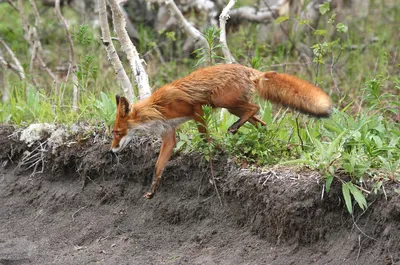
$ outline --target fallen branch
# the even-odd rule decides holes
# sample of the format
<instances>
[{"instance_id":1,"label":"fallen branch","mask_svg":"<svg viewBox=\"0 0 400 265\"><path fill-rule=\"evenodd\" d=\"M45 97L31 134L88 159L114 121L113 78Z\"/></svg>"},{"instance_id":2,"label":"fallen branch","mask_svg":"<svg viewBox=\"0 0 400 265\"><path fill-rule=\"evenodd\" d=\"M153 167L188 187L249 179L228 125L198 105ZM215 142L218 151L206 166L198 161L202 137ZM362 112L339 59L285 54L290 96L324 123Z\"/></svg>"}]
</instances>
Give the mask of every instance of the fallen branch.
<instances>
[{"instance_id":1,"label":"fallen branch","mask_svg":"<svg viewBox=\"0 0 400 265\"><path fill-rule=\"evenodd\" d=\"M231 18L235 18L237 20L245 20L253 22L263 23L271 21L274 17L278 15L279 17L280 9L289 1L287 0L279 0L276 4L270 7L266 8L258 8L254 7L246 6L231 10L230 12L230 16Z\"/></svg>"},{"instance_id":2,"label":"fallen branch","mask_svg":"<svg viewBox=\"0 0 400 265\"><path fill-rule=\"evenodd\" d=\"M76 64L77 66L75 59L73 42L69 31L67 22L65 18L63 16L60 9L60 0L56 0L55 3L55 10L56 14L62 23L66 33L68 39L69 45L69 67L68 72L71 73L72 82L73 86L73 96L72 109L75 113L78 109L78 79L75 71L76 69Z\"/></svg>"},{"instance_id":3,"label":"fallen branch","mask_svg":"<svg viewBox=\"0 0 400 265\"><path fill-rule=\"evenodd\" d=\"M126 22L121 8L116 0L110 0L109 3L112 13L114 28L117 34L121 44L122 48L126 54L131 68L134 74L139 90L139 99L143 99L149 97L151 93L149 83L148 76L144 69L143 65L136 48L131 41L125 27L126 27Z\"/></svg>"},{"instance_id":4,"label":"fallen branch","mask_svg":"<svg viewBox=\"0 0 400 265\"><path fill-rule=\"evenodd\" d=\"M165 0L160 2L164 2L166 6L182 26L185 32L195 40L195 42L199 42L200 43L202 47L204 47L208 48L208 44L206 40L202 34L194 27L189 23L178 8L174 1L172 0Z\"/></svg>"},{"instance_id":5,"label":"fallen branch","mask_svg":"<svg viewBox=\"0 0 400 265\"><path fill-rule=\"evenodd\" d=\"M118 80L125 95L129 100L133 101L134 95L131 81L129 79L117 53L112 41L108 23L107 18L106 0L98 0L99 8L99 19L102 36L102 41L106 51L109 62L110 61Z\"/></svg>"}]
</instances>

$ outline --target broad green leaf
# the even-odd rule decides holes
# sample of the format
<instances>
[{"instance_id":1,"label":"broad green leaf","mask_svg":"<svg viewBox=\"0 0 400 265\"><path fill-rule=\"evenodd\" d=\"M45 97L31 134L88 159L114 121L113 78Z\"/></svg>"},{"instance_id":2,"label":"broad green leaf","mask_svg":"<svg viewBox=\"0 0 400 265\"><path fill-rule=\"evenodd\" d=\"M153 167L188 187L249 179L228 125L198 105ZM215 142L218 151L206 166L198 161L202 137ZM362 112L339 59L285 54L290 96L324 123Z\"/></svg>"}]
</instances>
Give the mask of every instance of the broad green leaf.
<instances>
[{"instance_id":1,"label":"broad green leaf","mask_svg":"<svg viewBox=\"0 0 400 265\"><path fill-rule=\"evenodd\" d=\"M327 157L330 157L335 149L336 148L338 148L341 140L345 133L347 133L347 130L345 130L340 134L339 134L335 140L331 142L330 146L328 148L326 154L327 152Z\"/></svg>"},{"instance_id":2,"label":"broad green leaf","mask_svg":"<svg viewBox=\"0 0 400 265\"><path fill-rule=\"evenodd\" d=\"M330 11L330 7L329 2L325 2L325 3L319 6L319 10L322 15L323 15L329 11Z\"/></svg>"},{"instance_id":3,"label":"broad green leaf","mask_svg":"<svg viewBox=\"0 0 400 265\"><path fill-rule=\"evenodd\" d=\"M326 34L326 30L315 30L314 35L316 35L325 36Z\"/></svg>"},{"instance_id":4,"label":"broad green leaf","mask_svg":"<svg viewBox=\"0 0 400 265\"><path fill-rule=\"evenodd\" d=\"M175 149L176 148L178 150L186 143L183 141L179 141L176 145Z\"/></svg>"},{"instance_id":5,"label":"broad green leaf","mask_svg":"<svg viewBox=\"0 0 400 265\"><path fill-rule=\"evenodd\" d=\"M310 24L310 21L308 20L301 20L300 23L300 25L306 25Z\"/></svg>"},{"instance_id":6,"label":"broad green leaf","mask_svg":"<svg viewBox=\"0 0 400 265\"><path fill-rule=\"evenodd\" d=\"M330 189L333 179L333 175L332 175L328 173L326 173L325 180L326 178L326 182L325 184L326 188L326 192L329 193Z\"/></svg>"},{"instance_id":7,"label":"broad green leaf","mask_svg":"<svg viewBox=\"0 0 400 265\"><path fill-rule=\"evenodd\" d=\"M328 21L328 23L329 23L333 24L335 21L336 15L337 15L335 12L334 15L333 13L331 17Z\"/></svg>"},{"instance_id":8,"label":"broad green leaf","mask_svg":"<svg viewBox=\"0 0 400 265\"><path fill-rule=\"evenodd\" d=\"M276 19L275 22L277 24L279 24L283 22L288 20L289 19L289 15L284 15L286 16L281 16Z\"/></svg>"},{"instance_id":9,"label":"broad green leaf","mask_svg":"<svg viewBox=\"0 0 400 265\"><path fill-rule=\"evenodd\" d=\"M175 32L173 31L169 31L171 32L166 32L166 34L165 34L167 38L173 41L177 41L176 40Z\"/></svg>"},{"instance_id":10,"label":"broad green leaf","mask_svg":"<svg viewBox=\"0 0 400 265\"><path fill-rule=\"evenodd\" d=\"M337 29L337 31L342 32L347 32L348 30L348 26L342 23L338 23L336 27Z\"/></svg>"},{"instance_id":11,"label":"broad green leaf","mask_svg":"<svg viewBox=\"0 0 400 265\"><path fill-rule=\"evenodd\" d=\"M367 202L364 196L360 190L351 183L349 183L349 188L351 193L361 209L364 210L367 208Z\"/></svg>"},{"instance_id":12,"label":"broad green leaf","mask_svg":"<svg viewBox=\"0 0 400 265\"><path fill-rule=\"evenodd\" d=\"M345 183L343 184L342 185L342 191L345 202L347 209L350 214L353 214L352 203L350 193L349 187L349 183Z\"/></svg>"}]
</instances>

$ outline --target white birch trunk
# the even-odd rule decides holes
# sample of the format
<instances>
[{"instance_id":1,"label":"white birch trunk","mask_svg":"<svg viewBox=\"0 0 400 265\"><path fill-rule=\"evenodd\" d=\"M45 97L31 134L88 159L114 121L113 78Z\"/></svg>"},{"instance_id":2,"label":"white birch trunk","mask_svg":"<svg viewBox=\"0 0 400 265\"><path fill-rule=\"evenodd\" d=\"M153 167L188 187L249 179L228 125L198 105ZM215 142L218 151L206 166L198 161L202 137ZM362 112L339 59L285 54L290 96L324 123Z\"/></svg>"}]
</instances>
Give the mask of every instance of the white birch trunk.
<instances>
[{"instance_id":1,"label":"white birch trunk","mask_svg":"<svg viewBox=\"0 0 400 265\"><path fill-rule=\"evenodd\" d=\"M138 53L135 46L132 43L126 30L126 22L123 13L120 8L121 8L116 0L109 0L109 4L111 8L113 20L114 28L120 41L122 48L126 54L131 68L134 74L139 90L139 99L143 99L149 97L151 94L148 77L145 71Z\"/></svg>"},{"instance_id":2,"label":"white birch trunk","mask_svg":"<svg viewBox=\"0 0 400 265\"><path fill-rule=\"evenodd\" d=\"M107 19L106 0L98 0L99 10L99 19L102 36L102 41L106 51L109 62L110 61L116 75L117 75L117 79L125 95L132 103L134 99L134 94L132 84L122 64L114 46L112 42L111 36Z\"/></svg>"},{"instance_id":3,"label":"white birch trunk","mask_svg":"<svg viewBox=\"0 0 400 265\"><path fill-rule=\"evenodd\" d=\"M226 37L226 23L229 17L229 12L236 2L236 0L230 0L226 7L224 8L219 17L220 27L220 42L222 45L222 51L224 55L225 59L227 63L231 63L236 62L235 58L234 58L229 49L227 44Z\"/></svg>"}]
</instances>

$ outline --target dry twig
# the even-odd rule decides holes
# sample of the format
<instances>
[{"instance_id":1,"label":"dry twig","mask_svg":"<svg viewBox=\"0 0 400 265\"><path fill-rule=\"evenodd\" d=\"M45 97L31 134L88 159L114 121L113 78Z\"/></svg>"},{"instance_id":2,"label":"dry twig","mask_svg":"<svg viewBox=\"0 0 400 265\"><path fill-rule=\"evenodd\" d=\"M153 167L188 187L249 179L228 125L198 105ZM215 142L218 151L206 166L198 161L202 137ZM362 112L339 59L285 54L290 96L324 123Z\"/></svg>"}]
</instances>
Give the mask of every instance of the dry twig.
<instances>
[{"instance_id":1,"label":"dry twig","mask_svg":"<svg viewBox=\"0 0 400 265\"><path fill-rule=\"evenodd\" d=\"M8 63L3 57L3 59L0 63L1 63L6 66L12 70L17 73L20 79L23 80L25 79L25 75L24 70L20 62L13 52L4 41L5 40L0 39L0 42L4 47L14 62L14 64Z\"/></svg>"},{"instance_id":2,"label":"dry twig","mask_svg":"<svg viewBox=\"0 0 400 265\"><path fill-rule=\"evenodd\" d=\"M39 14L37 10L36 5L34 0L30 0L31 5L35 13L35 25L30 27L24 11L22 0L18 0L17 4L19 4L17 8L19 12L21 19L22 25L24 32L24 37L30 47L31 57L30 71L33 84L37 84L36 80L32 77L35 76L32 74L35 61L42 67L53 80L58 85L58 79L54 73L48 68L45 62L42 57L42 48L40 40L37 33L37 27L40 23L40 19Z\"/></svg>"}]
</instances>

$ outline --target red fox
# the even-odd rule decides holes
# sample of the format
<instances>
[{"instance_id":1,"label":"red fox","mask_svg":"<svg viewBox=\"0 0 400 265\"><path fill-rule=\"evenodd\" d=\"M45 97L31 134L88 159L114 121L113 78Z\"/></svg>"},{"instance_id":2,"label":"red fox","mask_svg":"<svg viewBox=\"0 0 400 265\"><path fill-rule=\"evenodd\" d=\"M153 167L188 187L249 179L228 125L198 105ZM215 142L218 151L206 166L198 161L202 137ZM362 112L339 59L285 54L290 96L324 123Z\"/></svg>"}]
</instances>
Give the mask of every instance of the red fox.
<instances>
[{"instance_id":1,"label":"red fox","mask_svg":"<svg viewBox=\"0 0 400 265\"><path fill-rule=\"evenodd\" d=\"M162 145L156 165L151 188L144 196L149 199L153 197L156 192L162 173L171 155L176 144L176 135L175 131L178 125L192 119L198 124L198 131L203 134L207 134L206 125L203 119L203 105L208 105L214 108L225 108L231 113L240 118L227 131L233 134L247 121L254 125L261 124L265 127L266 123L256 116L260 106L250 103L255 91L264 99L290 107L298 111L317 117L329 117L332 109L332 103L330 97L319 88L303 80L291 75L272 72L263 72L237 64L223 64L199 69L184 77L162 87L155 91L151 96L136 103L131 106L126 98L116 95L117 112L113 133L113 139L111 148L114 153L118 152L126 146L136 132L146 132L162 136Z\"/></svg>"}]
</instances>

